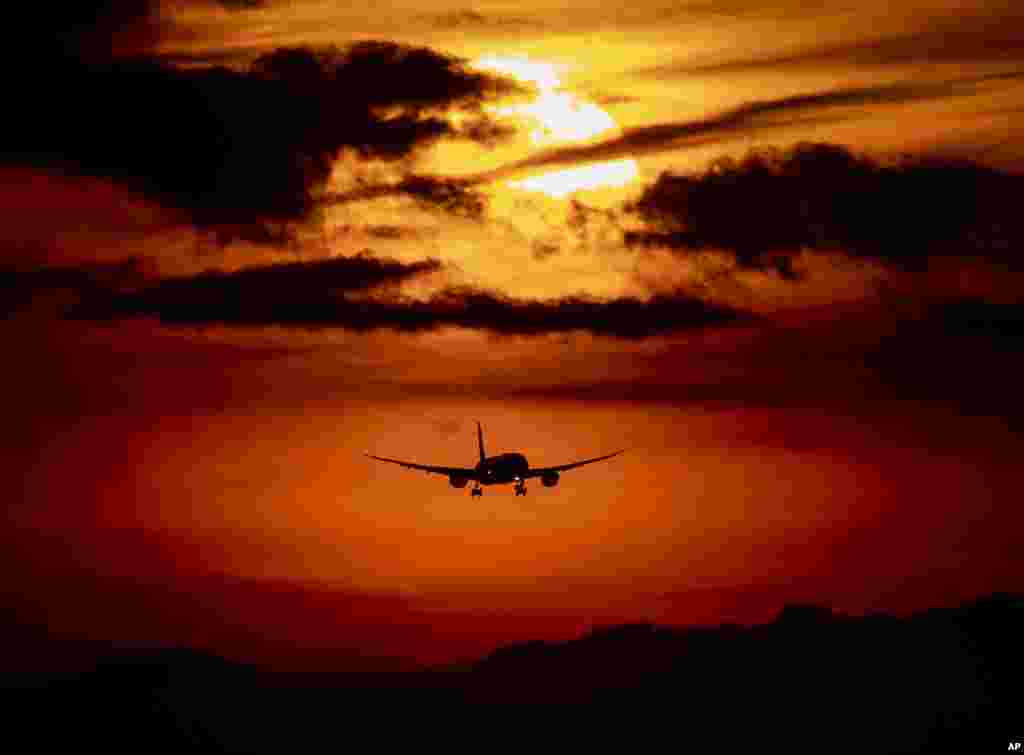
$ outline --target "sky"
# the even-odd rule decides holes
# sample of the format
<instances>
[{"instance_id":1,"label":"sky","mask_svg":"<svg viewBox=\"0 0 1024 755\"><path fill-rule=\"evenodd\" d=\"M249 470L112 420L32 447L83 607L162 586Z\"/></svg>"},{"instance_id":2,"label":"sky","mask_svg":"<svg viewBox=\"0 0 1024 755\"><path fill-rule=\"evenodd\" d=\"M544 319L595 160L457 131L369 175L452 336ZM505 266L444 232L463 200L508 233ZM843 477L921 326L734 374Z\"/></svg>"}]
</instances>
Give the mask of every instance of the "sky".
<instances>
[{"instance_id":1,"label":"sky","mask_svg":"<svg viewBox=\"0 0 1024 755\"><path fill-rule=\"evenodd\" d=\"M367 9L323 0L110 0L94 10L31 9L3 54L13 119L0 157L2 330L9 358L1 379L4 454L14 486L0 534L0 602L12 625L65 638L190 644L261 661L333 654L345 665L388 656L440 663L516 639L569 637L594 624L646 620L678 624L766 621L788 601L813 601L851 612L916 610L1024 585L1019 484L1024 353L1024 225L1017 202L1024 184L1024 10L1009 0L917 0L911 3L763 0L607 3L383 3ZM364 453L452 467L475 463L475 420L482 421L488 453L519 451L542 467L628 448L622 456L564 474L557 488L531 485L526 498L496 486L477 499L442 478L373 462Z\"/></svg>"}]
</instances>

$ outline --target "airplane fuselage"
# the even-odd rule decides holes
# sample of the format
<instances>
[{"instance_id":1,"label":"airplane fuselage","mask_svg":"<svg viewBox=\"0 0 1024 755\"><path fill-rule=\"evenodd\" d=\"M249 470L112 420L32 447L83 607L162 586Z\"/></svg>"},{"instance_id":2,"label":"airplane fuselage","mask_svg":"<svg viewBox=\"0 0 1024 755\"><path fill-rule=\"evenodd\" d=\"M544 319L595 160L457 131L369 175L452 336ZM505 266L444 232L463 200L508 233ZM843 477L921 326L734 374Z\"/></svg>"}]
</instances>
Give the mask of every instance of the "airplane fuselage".
<instances>
[{"instance_id":1,"label":"airplane fuselage","mask_svg":"<svg viewBox=\"0 0 1024 755\"><path fill-rule=\"evenodd\" d=\"M501 484L515 482L523 478L530 468L525 456L518 453L506 453L486 458L477 464L476 469L480 483L484 485Z\"/></svg>"}]
</instances>

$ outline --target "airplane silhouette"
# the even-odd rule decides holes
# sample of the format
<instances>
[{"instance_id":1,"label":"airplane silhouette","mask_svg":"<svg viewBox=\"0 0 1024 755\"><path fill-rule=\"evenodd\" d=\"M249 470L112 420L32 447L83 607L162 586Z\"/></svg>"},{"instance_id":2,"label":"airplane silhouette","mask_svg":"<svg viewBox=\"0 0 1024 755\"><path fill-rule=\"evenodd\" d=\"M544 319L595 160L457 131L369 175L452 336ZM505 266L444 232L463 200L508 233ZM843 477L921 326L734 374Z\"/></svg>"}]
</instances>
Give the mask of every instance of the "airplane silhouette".
<instances>
[{"instance_id":1,"label":"airplane silhouette","mask_svg":"<svg viewBox=\"0 0 1024 755\"><path fill-rule=\"evenodd\" d=\"M472 496L482 496L482 486L515 483L515 492L517 496L526 494L525 479L539 477L544 487L553 487L558 484L560 473L580 466L611 458L624 452L625 449L606 455L556 466L531 469L525 456L519 453L507 453L489 457L485 455L482 427L478 420L479 460L475 468L463 468L425 465L367 454L369 458L431 473L446 475L452 487L463 488L471 481L475 483L471 491Z\"/></svg>"}]
</instances>

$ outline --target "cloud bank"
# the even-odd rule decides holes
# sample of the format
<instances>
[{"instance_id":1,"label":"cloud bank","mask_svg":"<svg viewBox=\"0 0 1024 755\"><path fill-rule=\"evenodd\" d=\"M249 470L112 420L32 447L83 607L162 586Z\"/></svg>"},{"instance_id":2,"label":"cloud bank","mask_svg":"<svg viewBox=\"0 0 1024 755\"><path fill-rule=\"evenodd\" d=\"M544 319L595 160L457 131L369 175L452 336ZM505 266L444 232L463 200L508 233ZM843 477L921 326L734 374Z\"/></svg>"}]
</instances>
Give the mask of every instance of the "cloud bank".
<instances>
[{"instance_id":1,"label":"cloud bank","mask_svg":"<svg viewBox=\"0 0 1024 755\"><path fill-rule=\"evenodd\" d=\"M408 263L374 257L365 252L355 256L247 267L234 272L210 271L195 275L157 279L145 269L145 261L134 258L116 263L0 270L0 287L9 314L43 297L64 294L72 305L68 311L79 317L99 316L112 317L130 301L143 302L154 312L185 310L206 311L221 308L228 312L241 306L260 306L269 312L288 309L319 298L329 300L345 292L359 292L396 285L408 280L440 271L443 267L441 261L429 259Z\"/></svg>"},{"instance_id":2,"label":"cloud bank","mask_svg":"<svg viewBox=\"0 0 1024 755\"><path fill-rule=\"evenodd\" d=\"M162 280L150 286L85 297L69 316L82 320L105 320L149 317L171 324L250 326L278 326L309 329L340 328L357 331L388 329L404 332L426 332L449 326L487 331L495 334L531 336L578 331L599 335L634 339L753 320L752 315L679 292L659 295L647 300L628 297L603 300L576 295L552 300L526 300L468 287L449 287L422 301L383 291L365 294L368 290L440 270L440 262L429 260L409 264L358 257L314 263L301 263Z\"/></svg>"},{"instance_id":3,"label":"cloud bank","mask_svg":"<svg viewBox=\"0 0 1024 755\"><path fill-rule=\"evenodd\" d=\"M760 267L765 255L810 250L839 250L850 256L876 259L902 268L922 269L933 256L979 257L1020 268L1024 226L1015 198L1024 190L1024 176L999 171L966 161L936 158L907 158L887 166L836 145L803 143L787 151L756 150L741 160L719 159L704 172L694 175L663 174L627 207L647 224L645 229L624 234L626 243L635 247L660 246L687 253L708 249L731 251L741 266Z\"/></svg>"},{"instance_id":4,"label":"cloud bank","mask_svg":"<svg viewBox=\"0 0 1024 755\"><path fill-rule=\"evenodd\" d=\"M508 79L469 70L461 60L424 48L379 41L360 42L344 49L283 48L259 57L245 71L211 66L182 69L145 57L98 61L76 56L81 40L98 32L102 24L76 36L70 33L63 53L39 52L48 55L11 93L17 112L8 121L11 132L0 152L0 163L110 179L181 213L197 227L216 230L223 241L239 237L261 242L278 240L288 235L288 224L307 220L326 188L334 162L344 150L363 160L399 161L443 137L490 143L501 136L501 129L488 127L481 106L484 101L520 90ZM472 113L471 128L455 127L448 116L456 110ZM420 197L428 190L416 183L404 189Z\"/></svg>"}]
</instances>

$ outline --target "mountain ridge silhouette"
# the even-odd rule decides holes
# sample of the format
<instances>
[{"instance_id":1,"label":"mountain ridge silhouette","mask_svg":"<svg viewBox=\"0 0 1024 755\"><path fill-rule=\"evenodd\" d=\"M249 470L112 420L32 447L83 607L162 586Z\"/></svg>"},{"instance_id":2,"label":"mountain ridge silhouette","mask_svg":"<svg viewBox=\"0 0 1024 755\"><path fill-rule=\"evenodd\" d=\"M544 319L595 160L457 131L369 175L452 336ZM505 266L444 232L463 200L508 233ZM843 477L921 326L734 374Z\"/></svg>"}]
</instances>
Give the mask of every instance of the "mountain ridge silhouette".
<instances>
[{"instance_id":1,"label":"mountain ridge silhouette","mask_svg":"<svg viewBox=\"0 0 1024 755\"><path fill-rule=\"evenodd\" d=\"M35 740L58 744L94 740L105 745L152 740L228 751L269 752L295 748L294 735L332 737L339 710L349 714L346 726L359 728L362 715L383 711L407 715L472 708L490 721L512 708L535 711L517 718L524 732L537 721L566 724L578 718L574 711L607 708L629 718L635 710L672 710L685 717L689 735L714 736L737 728L788 742L840 741L875 752L986 751L978 742L996 743L1014 735L1024 660L1018 645L1024 633L1024 594L996 593L949 608L934 608L901 617L888 614L843 615L813 604L787 604L769 624L669 627L646 622L595 627L573 640L524 642L503 646L475 661L410 671L378 672L276 672L185 647L112 649L89 670L30 684L31 674L4 677L10 722L33 730ZM670 726L670 718L646 726Z\"/></svg>"}]
</instances>

